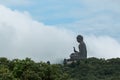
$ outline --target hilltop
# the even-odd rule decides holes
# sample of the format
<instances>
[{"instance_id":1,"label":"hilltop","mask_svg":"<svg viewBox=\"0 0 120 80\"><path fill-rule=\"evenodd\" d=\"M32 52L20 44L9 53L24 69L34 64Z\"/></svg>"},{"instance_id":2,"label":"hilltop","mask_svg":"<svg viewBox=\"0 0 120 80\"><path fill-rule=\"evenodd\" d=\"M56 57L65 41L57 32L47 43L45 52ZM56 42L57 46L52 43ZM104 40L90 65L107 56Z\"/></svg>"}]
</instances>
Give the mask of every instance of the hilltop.
<instances>
[{"instance_id":1,"label":"hilltop","mask_svg":"<svg viewBox=\"0 0 120 80\"><path fill-rule=\"evenodd\" d=\"M106 59L91 58L80 60L76 62L74 62L70 64L53 64L42 62L35 62L29 58L24 59L22 60L18 59L8 60L7 58L3 57L1 57L0 60L0 80L120 80L120 58L115 58L104 60Z\"/></svg>"}]
</instances>

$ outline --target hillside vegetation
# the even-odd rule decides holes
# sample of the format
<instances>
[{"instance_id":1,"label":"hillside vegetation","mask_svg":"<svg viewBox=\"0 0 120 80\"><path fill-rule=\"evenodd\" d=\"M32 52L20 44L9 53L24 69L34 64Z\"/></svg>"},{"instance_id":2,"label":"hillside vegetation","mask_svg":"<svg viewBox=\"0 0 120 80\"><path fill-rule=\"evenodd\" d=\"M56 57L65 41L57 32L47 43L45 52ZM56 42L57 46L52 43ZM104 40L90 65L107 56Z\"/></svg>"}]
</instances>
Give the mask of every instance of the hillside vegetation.
<instances>
[{"instance_id":1,"label":"hillside vegetation","mask_svg":"<svg viewBox=\"0 0 120 80\"><path fill-rule=\"evenodd\" d=\"M0 60L0 80L120 80L120 58L109 59L107 60L104 59L90 58L78 61L75 64L74 62L70 64L51 64L43 62L35 62L29 58L28 58L21 60L20 59L8 60L7 58L1 57Z\"/></svg>"}]
</instances>

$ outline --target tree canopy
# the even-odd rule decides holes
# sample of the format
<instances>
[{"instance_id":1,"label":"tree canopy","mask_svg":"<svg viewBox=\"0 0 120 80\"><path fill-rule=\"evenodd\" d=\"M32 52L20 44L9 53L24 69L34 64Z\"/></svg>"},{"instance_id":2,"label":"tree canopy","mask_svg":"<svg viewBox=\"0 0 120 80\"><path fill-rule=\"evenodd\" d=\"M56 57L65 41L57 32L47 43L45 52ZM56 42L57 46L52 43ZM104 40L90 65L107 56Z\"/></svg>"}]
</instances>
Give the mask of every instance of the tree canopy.
<instances>
[{"instance_id":1,"label":"tree canopy","mask_svg":"<svg viewBox=\"0 0 120 80\"><path fill-rule=\"evenodd\" d=\"M36 62L30 59L31 58L22 59L24 60L18 59L8 60L7 58L3 57L1 57L0 60L0 80L120 80L120 58L116 58L110 59L104 60L106 59L91 58L80 60L76 62L74 62L70 64L51 64L47 62L48 63L42 62Z\"/></svg>"}]
</instances>

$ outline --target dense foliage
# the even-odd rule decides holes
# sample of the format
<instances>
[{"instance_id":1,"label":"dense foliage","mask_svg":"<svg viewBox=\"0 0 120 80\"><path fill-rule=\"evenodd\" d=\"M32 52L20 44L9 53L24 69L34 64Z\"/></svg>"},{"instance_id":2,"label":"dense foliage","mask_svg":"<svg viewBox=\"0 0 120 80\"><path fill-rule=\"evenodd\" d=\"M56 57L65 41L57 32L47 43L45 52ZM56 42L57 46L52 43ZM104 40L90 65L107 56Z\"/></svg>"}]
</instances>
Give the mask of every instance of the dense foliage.
<instances>
[{"instance_id":1,"label":"dense foliage","mask_svg":"<svg viewBox=\"0 0 120 80\"><path fill-rule=\"evenodd\" d=\"M29 58L27 58L24 60L15 59L11 61L6 58L0 58L0 80L66 80L68 79L68 75L65 73L63 73L62 66L58 64L53 64L51 65L47 63L40 62L36 63L38 62L35 62Z\"/></svg>"},{"instance_id":2,"label":"dense foliage","mask_svg":"<svg viewBox=\"0 0 120 80\"><path fill-rule=\"evenodd\" d=\"M72 64L68 64L63 67L66 68L66 72L70 75L73 80L120 80L120 58L112 59L105 60L105 59L89 58L87 59L78 61L75 63L73 62Z\"/></svg>"},{"instance_id":3,"label":"dense foliage","mask_svg":"<svg viewBox=\"0 0 120 80\"><path fill-rule=\"evenodd\" d=\"M8 58L1 57L0 60L0 80L120 80L120 58L112 59L105 60L105 59L90 58L83 60L82 60L68 64L63 65L61 64L52 64L41 62L35 62L29 58L24 59L24 60L17 59L11 60L6 59Z\"/></svg>"}]
</instances>

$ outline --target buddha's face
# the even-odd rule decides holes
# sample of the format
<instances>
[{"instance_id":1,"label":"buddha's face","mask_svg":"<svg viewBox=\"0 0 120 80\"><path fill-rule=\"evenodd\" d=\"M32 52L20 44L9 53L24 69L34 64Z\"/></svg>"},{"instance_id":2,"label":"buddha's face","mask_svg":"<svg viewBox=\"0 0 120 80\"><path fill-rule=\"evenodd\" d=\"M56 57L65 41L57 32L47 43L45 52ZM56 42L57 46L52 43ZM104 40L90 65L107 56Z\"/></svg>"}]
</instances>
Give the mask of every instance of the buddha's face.
<instances>
[{"instance_id":1,"label":"buddha's face","mask_svg":"<svg viewBox=\"0 0 120 80\"><path fill-rule=\"evenodd\" d=\"M77 42L80 43L82 40L79 38L77 38Z\"/></svg>"},{"instance_id":2,"label":"buddha's face","mask_svg":"<svg viewBox=\"0 0 120 80\"><path fill-rule=\"evenodd\" d=\"M81 43L83 41L83 37L80 35L78 35L77 38L76 38L78 43Z\"/></svg>"}]
</instances>

